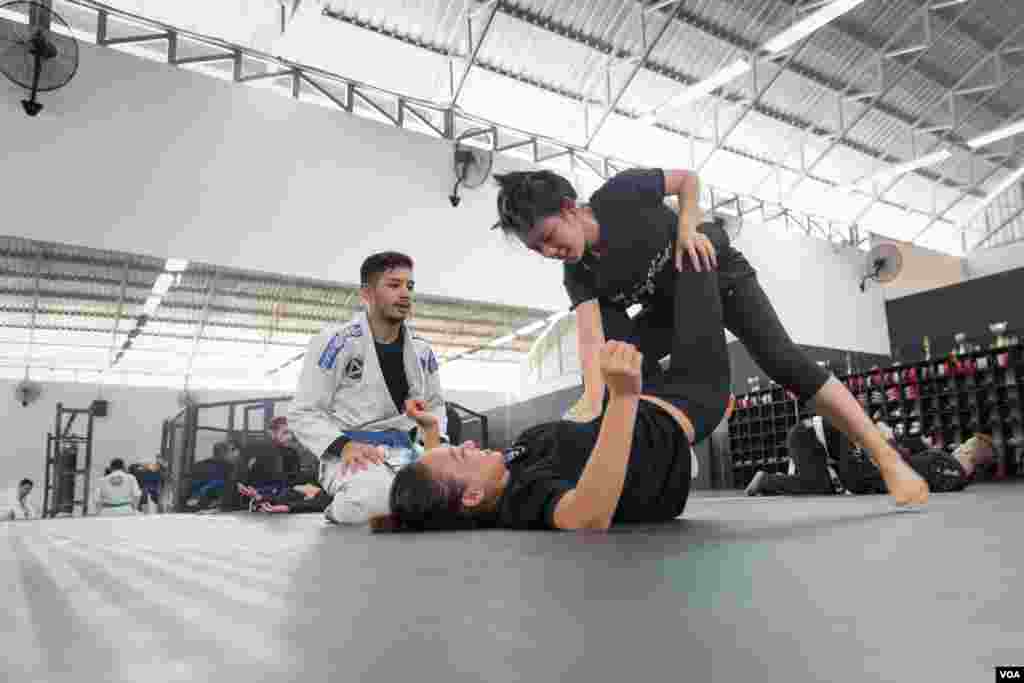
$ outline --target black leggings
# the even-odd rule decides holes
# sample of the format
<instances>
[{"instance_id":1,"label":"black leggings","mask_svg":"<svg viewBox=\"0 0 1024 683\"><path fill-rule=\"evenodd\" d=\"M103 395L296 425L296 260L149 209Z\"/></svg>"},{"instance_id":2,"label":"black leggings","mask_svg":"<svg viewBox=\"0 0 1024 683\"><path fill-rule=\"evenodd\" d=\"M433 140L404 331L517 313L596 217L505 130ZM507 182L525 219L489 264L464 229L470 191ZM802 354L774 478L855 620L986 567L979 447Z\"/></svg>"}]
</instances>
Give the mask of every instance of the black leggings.
<instances>
[{"instance_id":1,"label":"black leggings","mask_svg":"<svg viewBox=\"0 0 1024 683\"><path fill-rule=\"evenodd\" d=\"M717 272L694 272L692 266L677 274L674 283L676 293L658 313L669 316L669 323L657 327L638 325L632 329L613 317L616 333L605 338L633 343L644 355L643 392L669 402L684 412L695 428L695 442L703 441L718 425L724 416L730 396L730 366L722 319L722 302L719 294L719 276ZM671 353L670 367L665 372L658 363L658 359ZM628 323L633 322L621 311L621 316ZM605 404L610 399L606 391Z\"/></svg>"},{"instance_id":2,"label":"black leggings","mask_svg":"<svg viewBox=\"0 0 1024 683\"><path fill-rule=\"evenodd\" d=\"M763 479L758 490L767 494L796 495L814 493L830 493L824 486L827 475L826 451L821 445L812 429L799 425L791 430L787 442L789 453L797 463L797 474L793 476L768 474ZM887 488L877 467L869 460L854 455L850 442L826 422L824 430L831 454L837 461L838 476L844 488L855 494L887 493ZM955 457L941 450L925 449L911 453L905 460L928 484L930 490L934 492L960 491L969 484L965 471ZM893 444L899 448L914 450L920 440L911 439Z\"/></svg>"},{"instance_id":3,"label":"black leggings","mask_svg":"<svg viewBox=\"0 0 1024 683\"><path fill-rule=\"evenodd\" d=\"M674 362L679 338L689 333L676 325L692 328L688 314L680 316L679 311L693 311L698 296L711 296L720 300L720 318L725 327L741 341L756 363L772 379L805 401L815 396L829 378L829 373L812 361L789 337L770 301L758 282L756 272L743 255L733 247L721 221L702 224L699 228L715 246L719 266L716 286L693 289L681 275L687 273L676 273L673 293L658 292L640 315L631 320L623 307L601 300L600 306L605 338L631 342L645 354L644 377L655 377L657 361L671 353ZM664 267L676 270L670 262Z\"/></svg>"}]
</instances>

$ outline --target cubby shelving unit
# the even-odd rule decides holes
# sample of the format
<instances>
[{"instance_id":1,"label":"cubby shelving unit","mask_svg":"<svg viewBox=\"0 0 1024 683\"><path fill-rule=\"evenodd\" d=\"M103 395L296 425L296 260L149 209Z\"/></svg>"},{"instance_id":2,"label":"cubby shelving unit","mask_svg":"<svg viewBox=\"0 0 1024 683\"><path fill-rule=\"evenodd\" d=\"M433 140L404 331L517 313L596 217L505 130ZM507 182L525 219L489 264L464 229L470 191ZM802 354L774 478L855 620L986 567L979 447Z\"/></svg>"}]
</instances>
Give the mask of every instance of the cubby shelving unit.
<instances>
[{"instance_id":1,"label":"cubby shelving unit","mask_svg":"<svg viewBox=\"0 0 1024 683\"><path fill-rule=\"evenodd\" d=\"M989 349L839 376L874 420L888 423L897 437L907 435L927 435L940 447L965 441L981 427L989 427L1003 459L999 466L1000 475L1018 471L1024 436L1020 396L1024 386L1024 345ZM729 422L729 446L734 488L745 488L756 471L785 472L788 468L788 454L785 442L788 431L799 422L814 416L808 406L800 404L794 395L777 385L736 397L736 408Z\"/></svg>"}]
</instances>

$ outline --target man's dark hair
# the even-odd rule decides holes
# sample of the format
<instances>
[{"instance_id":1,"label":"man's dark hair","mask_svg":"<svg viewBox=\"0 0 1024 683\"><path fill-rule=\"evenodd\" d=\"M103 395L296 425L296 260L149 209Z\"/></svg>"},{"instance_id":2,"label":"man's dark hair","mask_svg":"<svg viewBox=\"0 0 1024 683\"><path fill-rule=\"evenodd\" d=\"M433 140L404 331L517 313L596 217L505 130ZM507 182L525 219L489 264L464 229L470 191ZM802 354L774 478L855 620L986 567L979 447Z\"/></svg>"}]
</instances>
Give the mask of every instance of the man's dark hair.
<instances>
[{"instance_id":1,"label":"man's dark hair","mask_svg":"<svg viewBox=\"0 0 1024 683\"><path fill-rule=\"evenodd\" d=\"M556 214L561 210L563 200L577 200L577 194L571 183L565 178L551 171L544 170L535 172L513 172L505 174L496 174L495 178L500 187L497 199L499 221L492 227L499 228L507 235L511 235L525 241L529 232L538 221L548 216Z\"/></svg>"},{"instance_id":2,"label":"man's dark hair","mask_svg":"<svg viewBox=\"0 0 1024 683\"><path fill-rule=\"evenodd\" d=\"M27 478L25 478L20 481L19 486L19 487L27 485L32 486L34 487L34 483L31 479Z\"/></svg>"},{"instance_id":3,"label":"man's dark hair","mask_svg":"<svg viewBox=\"0 0 1024 683\"><path fill-rule=\"evenodd\" d=\"M110 471L121 470L123 471L125 468L125 464L123 459L119 458L114 458L110 463L109 467Z\"/></svg>"},{"instance_id":4,"label":"man's dark hair","mask_svg":"<svg viewBox=\"0 0 1024 683\"><path fill-rule=\"evenodd\" d=\"M401 268L413 269L414 265L411 257L399 252L388 251L374 254L365 259L360 269L360 282L362 287L372 287L376 285L381 275L392 269Z\"/></svg>"}]
</instances>

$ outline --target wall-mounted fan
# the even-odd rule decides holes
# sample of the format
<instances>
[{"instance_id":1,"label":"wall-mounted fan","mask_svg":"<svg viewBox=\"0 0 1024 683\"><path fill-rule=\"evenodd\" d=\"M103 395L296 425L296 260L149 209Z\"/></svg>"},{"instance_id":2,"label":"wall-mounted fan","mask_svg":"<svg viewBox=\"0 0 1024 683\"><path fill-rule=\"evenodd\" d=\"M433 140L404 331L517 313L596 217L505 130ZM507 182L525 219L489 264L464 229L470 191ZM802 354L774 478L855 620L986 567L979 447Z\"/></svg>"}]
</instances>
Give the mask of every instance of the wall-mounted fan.
<instances>
[{"instance_id":1,"label":"wall-mounted fan","mask_svg":"<svg viewBox=\"0 0 1024 683\"><path fill-rule=\"evenodd\" d=\"M456 182L449 200L453 207L457 207L460 203L459 190L460 186L470 189L474 189L482 185L490 176L493 165L493 152L465 144L464 140L485 132L477 130L465 133L456 140L453 159Z\"/></svg>"},{"instance_id":2,"label":"wall-mounted fan","mask_svg":"<svg viewBox=\"0 0 1024 683\"><path fill-rule=\"evenodd\" d=\"M57 90L67 84L76 74L79 62L78 42L73 38L53 31L54 25L71 34L68 24L44 4L34 2L16 1L0 5L0 12L26 16L29 23L22 23L0 18L0 70L12 82L30 91L30 98L21 102L26 114L33 117L38 115L43 107L37 100L38 93Z\"/></svg>"},{"instance_id":3,"label":"wall-mounted fan","mask_svg":"<svg viewBox=\"0 0 1024 683\"><path fill-rule=\"evenodd\" d=\"M42 393L42 386L38 383L26 379L19 383L15 389L15 398L24 408L38 400Z\"/></svg>"},{"instance_id":4,"label":"wall-mounted fan","mask_svg":"<svg viewBox=\"0 0 1024 683\"><path fill-rule=\"evenodd\" d=\"M871 280L884 284L894 281L900 274L903 264L902 254L898 246L892 243L880 243L871 249L866 258L867 270L860 284L861 292L865 291L866 281Z\"/></svg>"}]
</instances>

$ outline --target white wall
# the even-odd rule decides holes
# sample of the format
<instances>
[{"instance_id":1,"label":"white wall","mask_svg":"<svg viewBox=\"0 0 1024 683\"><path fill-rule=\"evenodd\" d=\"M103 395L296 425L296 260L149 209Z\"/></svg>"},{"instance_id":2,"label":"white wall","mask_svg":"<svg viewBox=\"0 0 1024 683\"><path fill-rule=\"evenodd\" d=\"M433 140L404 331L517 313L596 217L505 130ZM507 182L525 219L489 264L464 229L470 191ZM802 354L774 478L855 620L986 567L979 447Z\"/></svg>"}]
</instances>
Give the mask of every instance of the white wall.
<instances>
[{"instance_id":1,"label":"white wall","mask_svg":"<svg viewBox=\"0 0 1024 683\"><path fill-rule=\"evenodd\" d=\"M424 293L558 310L569 305L561 286L561 271L524 250L512 248L489 228L496 219L493 183L465 193L461 206L453 210L447 199L452 187L451 143L311 104L83 42L79 74L66 88L42 97L46 110L35 120L21 112L19 91L0 89L0 128L3 132L0 184L7 198L1 232L24 237L336 281L356 282L360 263L371 252L388 249L407 251L416 261L417 286ZM519 160L498 159L497 170L523 166ZM510 299L510 281L504 273L515 273L515 297Z\"/></svg>"},{"instance_id":2,"label":"white wall","mask_svg":"<svg viewBox=\"0 0 1024 683\"><path fill-rule=\"evenodd\" d=\"M969 254L966 259L966 266L967 276L972 279L992 275L1014 269L1024 267L1024 241L1014 244L986 249Z\"/></svg>"},{"instance_id":3,"label":"white wall","mask_svg":"<svg viewBox=\"0 0 1024 683\"><path fill-rule=\"evenodd\" d=\"M883 293L878 287L870 287L863 294L859 289L865 255L861 250L836 246L824 240L785 230L779 224L761 225L746 223L734 243L758 271L759 280L791 337L800 344L882 354L891 353ZM729 342L735 338L728 334Z\"/></svg>"},{"instance_id":4,"label":"white wall","mask_svg":"<svg viewBox=\"0 0 1024 683\"><path fill-rule=\"evenodd\" d=\"M98 385L81 383L43 383L43 396L35 403L23 408L13 397L16 381L0 379L0 424L4 425L3 448L0 452L0 492L6 491L24 477L32 478L36 484L33 494L38 509L42 504L45 467L46 435L54 431L56 405L59 401L67 408L88 408L101 393ZM179 390L147 387L119 386L103 386L102 397L110 402L109 416L94 420L93 477L100 476L112 458L121 457L128 463L155 461L161 442L163 420L173 417L180 409L177 402ZM506 403L506 395L482 392L448 391L445 397L477 412L485 412ZM267 395L255 392L193 391L199 402L259 399ZM200 432L196 454L197 459L209 458L214 443L224 439L223 435L211 432ZM228 417L227 408L203 411L202 423L226 428ZM84 435L86 425L81 416L76 419L71 432ZM286 404L278 404L276 414L283 414ZM84 459L84 449L79 457Z\"/></svg>"}]
</instances>

